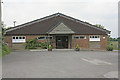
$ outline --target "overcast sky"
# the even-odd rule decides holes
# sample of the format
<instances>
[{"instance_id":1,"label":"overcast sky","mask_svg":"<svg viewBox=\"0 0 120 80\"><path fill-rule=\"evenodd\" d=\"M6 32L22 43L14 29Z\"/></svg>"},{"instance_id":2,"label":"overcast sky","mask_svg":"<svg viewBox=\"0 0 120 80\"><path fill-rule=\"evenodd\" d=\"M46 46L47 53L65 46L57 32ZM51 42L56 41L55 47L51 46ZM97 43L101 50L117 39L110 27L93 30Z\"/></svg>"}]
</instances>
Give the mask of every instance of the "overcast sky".
<instances>
[{"instance_id":1,"label":"overcast sky","mask_svg":"<svg viewBox=\"0 0 120 80\"><path fill-rule=\"evenodd\" d=\"M13 21L17 21L16 24L17 25L21 24L37 19L53 14L59 12L64 14L75 18L80 20L88 22L92 24L100 24L104 26L105 26L105 28L111 31L112 31L111 34L112 37L117 37L118 35L118 1L120 0L4 0L2 6L3 15L2 19L8 28L9 27L13 26Z\"/></svg>"}]
</instances>

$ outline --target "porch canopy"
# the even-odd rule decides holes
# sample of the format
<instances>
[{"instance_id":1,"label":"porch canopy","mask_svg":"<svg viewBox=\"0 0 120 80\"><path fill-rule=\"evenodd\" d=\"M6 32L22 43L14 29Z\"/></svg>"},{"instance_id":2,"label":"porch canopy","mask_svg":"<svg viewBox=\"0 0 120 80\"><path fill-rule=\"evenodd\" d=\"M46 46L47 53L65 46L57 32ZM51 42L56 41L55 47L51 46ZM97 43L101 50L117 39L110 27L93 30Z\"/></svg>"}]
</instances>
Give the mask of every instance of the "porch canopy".
<instances>
[{"instance_id":1,"label":"porch canopy","mask_svg":"<svg viewBox=\"0 0 120 80\"><path fill-rule=\"evenodd\" d=\"M72 30L62 22L60 22L46 33L51 34L74 34L76 33Z\"/></svg>"}]
</instances>

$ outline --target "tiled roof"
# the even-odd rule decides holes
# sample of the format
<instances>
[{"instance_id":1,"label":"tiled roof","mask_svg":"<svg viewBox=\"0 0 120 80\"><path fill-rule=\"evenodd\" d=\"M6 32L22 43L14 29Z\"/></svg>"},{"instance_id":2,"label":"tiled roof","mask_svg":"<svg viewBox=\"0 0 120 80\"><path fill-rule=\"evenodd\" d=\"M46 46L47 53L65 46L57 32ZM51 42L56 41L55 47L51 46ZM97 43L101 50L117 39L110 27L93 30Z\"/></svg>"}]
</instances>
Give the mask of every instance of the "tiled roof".
<instances>
[{"instance_id":1,"label":"tiled roof","mask_svg":"<svg viewBox=\"0 0 120 80\"><path fill-rule=\"evenodd\" d=\"M102 29L91 24L89 24L85 22L79 20L66 15L60 13L56 13L56 14L51 15L43 18L32 21L24 24L20 25L17 26L7 30L6 33L6 35L34 35L47 34L48 32L49 31L55 27L55 26L61 22L63 23L73 31L76 33L74 34L84 34L88 35L86 34L96 35L94 34L101 35L108 34L111 32L105 29Z\"/></svg>"}]
</instances>

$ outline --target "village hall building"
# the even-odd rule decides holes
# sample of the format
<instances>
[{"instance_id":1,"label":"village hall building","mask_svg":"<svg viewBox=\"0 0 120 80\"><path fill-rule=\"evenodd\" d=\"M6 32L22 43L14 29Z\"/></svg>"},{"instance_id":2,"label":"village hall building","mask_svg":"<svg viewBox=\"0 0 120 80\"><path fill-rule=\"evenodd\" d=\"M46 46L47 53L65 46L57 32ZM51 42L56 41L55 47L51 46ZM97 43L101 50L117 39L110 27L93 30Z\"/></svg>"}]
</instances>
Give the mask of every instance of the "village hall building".
<instances>
[{"instance_id":1,"label":"village hall building","mask_svg":"<svg viewBox=\"0 0 120 80\"><path fill-rule=\"evenodd\" d=\"M9 46L13 48L17 48L17 46L19 50L20 46L20 45L24 45L25 42L30 39L34 39L36 38L41 42L46 42L51 41L52 43L51 45L58 49L64 49L68 48L69 49L74 49L78 43L81 50L82 49L98 49L105 50L107 45L107 35L110 34L110 31L97 27L94 25L88 23L71 17L63 14L61 13L56 13L49 16L47 16L43 18L38 19L24 24L20 25L17 26L7 30L5 36L5 41Z\"/></svg>"}]
</instances>

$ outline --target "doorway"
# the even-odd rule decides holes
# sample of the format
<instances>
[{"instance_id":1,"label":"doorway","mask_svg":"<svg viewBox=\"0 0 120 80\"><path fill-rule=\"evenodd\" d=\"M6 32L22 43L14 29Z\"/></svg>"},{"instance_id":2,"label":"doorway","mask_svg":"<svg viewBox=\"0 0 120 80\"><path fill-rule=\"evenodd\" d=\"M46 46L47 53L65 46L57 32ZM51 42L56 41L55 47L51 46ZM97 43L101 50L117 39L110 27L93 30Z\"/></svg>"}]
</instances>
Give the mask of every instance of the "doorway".
<instances>
[{"instance_id":1,"label":"doorway","mask_svg":"<svg viewBox=\"0 0 120 80\"><path fill-rule=\"evenodd\" d=\"M56 36L56 48L59 49L63 49L68 48L68 36Z\"/></svg>"}]
</instances>

